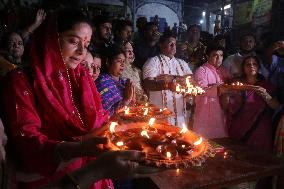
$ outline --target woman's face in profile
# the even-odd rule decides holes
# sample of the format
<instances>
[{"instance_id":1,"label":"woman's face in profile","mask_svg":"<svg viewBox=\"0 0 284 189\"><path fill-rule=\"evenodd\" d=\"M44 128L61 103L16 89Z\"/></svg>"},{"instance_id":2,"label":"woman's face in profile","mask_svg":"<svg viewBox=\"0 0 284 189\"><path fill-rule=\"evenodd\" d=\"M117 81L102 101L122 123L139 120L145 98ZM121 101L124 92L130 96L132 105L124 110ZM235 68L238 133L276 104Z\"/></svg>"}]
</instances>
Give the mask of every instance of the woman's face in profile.
<instances>
[{"instance_id":1,"label":"woman's face in profile","mask_svg":"<svg viewBox=\"0 0 284 189\"><path fill-rule=\"evenodd\" d=\"M133 53L133 48L131 44L132 43L127 42L124 47L124 52L125 50L126 59L130 62L128 63L133 63L135 58L134 51Z\"/></svg>"},{"instance_id":2,"label":"woman's face in profile","mask_svg":"<svg viewBox=\"0 0 284 189\"><path fill-rule=\"evenodd\" d=\"M254 58L249 58L245 61L244 65L244 69L245 75L250 76L257 75L259 68L259 66L257 62Z\"/></svg>"},{"instance_id":3,"label":"woman's face in profile","mask_svg":"<svg viewBox=\"0 0 284 189\"><path fill-rule=\"evenodd\" d=\"M87 47L89 46L92 34L92 29L90 25L86 23L77 23L79 24L75 24L71 30L68 30L61 33L59 38L61 51L63 59L68 68L75 69L83 60L86 55L87 51Z\"/></svg>"},{"instance_id":4,"label":"woman's face in profile","mask_svg":"<svg viewBox=\"0 0 284 189\"><path fill-rule=\"evenodd\" d=\"M111 64L109 68L109 72L110 74L115 76L118 77L122 75L124 69L125 59L126 59L125 55L121 53L121 54L118 55L113 59Z\"/></svg>"}]
</instances>

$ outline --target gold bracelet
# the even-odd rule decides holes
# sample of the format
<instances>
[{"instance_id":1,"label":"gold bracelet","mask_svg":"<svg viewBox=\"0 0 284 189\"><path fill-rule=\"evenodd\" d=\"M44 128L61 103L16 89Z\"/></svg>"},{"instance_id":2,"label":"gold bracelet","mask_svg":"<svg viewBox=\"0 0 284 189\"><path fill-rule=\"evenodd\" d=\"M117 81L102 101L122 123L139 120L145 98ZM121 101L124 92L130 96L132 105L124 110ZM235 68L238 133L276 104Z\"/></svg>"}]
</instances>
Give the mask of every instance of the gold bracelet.
<instances>
[{"instance_id":1,"label":"gold bracelet","mask_svg":"<svg viewBox=\"0 0 284 189\"><path fill-rule=\"evenodd\" d=\"M71 180L74 185L76 189L81 189L77 181L76 180L71 174L67 173L66 172L66 176Z\"/></svg>"}]
</instances>

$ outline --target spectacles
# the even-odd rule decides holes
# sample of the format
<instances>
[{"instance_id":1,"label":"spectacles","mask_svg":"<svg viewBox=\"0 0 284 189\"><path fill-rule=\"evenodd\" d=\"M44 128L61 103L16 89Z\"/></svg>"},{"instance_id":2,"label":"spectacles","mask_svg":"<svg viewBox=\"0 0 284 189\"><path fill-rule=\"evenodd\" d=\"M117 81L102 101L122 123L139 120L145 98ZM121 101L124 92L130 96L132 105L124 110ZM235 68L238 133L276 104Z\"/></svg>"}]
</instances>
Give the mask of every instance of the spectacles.
<instances>
[{"instance_id":1,"label":"spectacles","mask_svg":"<svg viewBox=\"0 0 284 189\"><path fill-rule=\"evenodd\" d=\"M23 42L21 41L9 41L8 44L9 47L13 47L18 45L19 46L23 46Z\"/></svg>"}]
</instances>

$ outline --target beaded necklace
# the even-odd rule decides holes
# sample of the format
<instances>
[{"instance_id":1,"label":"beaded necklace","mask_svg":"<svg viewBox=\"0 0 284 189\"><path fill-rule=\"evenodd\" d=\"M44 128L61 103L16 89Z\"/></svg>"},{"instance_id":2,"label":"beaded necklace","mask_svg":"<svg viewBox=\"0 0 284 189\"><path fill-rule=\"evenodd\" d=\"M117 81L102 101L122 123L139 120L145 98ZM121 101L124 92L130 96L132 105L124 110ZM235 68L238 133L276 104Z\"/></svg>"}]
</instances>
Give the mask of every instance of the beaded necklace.
<instances>
[{"instance_id":1,"label":"beaded necklace","mask_svg":"<svg viewBox=\"0 0 284 189\"><path fill-rule=\"evenodd\" d=\"M81 115L75 103L74 102L73 92L72 89L70 77L69 70L67 67L66 63L64 61L62 53L61 48L59 48L60 54L62 59L64 63L64 65L67 75L68 87L69 85L71 99L72 103L73 106L76 111L78 117L83 127L85 127L85 125L82 118L81 119ZM58 36L58 44L60 44L59 39L59 33Z\"/></svg>"},{"instance_id":2,"label":"beaded necklace","mask_svg":"<svg viewBox=\"0 0 284 189\"><path fill-rule=\"evenodd\" d=\"M173 73L171 71L170 66L164 58L160 55L158 57L161 64L161 70L162 74L165 74L164 69L164 63L168 66L169 70L169 73L167 74L172 75ZM178 123L177 114L176 95L176 92L172 92L173 104L174 111L175 115L175 124L177 127ZM163 108L167 107L167 95L166 90L162 90L161 92L162 96L162 104ZM183 113L185 117L185 102L183 98ZM180 61L177 60L182 71L184 74L184 69L180 62ZM176 67L176 74L180 75L179 74L178 67Z\"/></svg>"}]
</instances>

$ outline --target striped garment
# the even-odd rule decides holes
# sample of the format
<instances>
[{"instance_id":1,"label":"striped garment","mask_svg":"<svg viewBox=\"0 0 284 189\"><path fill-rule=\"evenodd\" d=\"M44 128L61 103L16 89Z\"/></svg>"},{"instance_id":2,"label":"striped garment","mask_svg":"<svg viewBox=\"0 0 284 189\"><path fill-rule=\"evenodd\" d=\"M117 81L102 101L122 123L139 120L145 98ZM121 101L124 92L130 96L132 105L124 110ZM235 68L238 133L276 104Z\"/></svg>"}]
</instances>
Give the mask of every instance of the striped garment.
<instances>
[{"instance_id":1,"label":"striped garment","mask_svg":"<svg viewBox=\"0 0 284 189\"><path fill-rule=\"evenodd\" d=\"M110 116L114 114L114 113L119 107L120 102L123 100L123 93L125 86L125 84L126 80L122 78L119 79L119 81L115 81L113 77L109 74L103 73L99 75L95 82L97 89L101 96L103 108L106 110L109 110L110 114Z\"/></svg>"}]
</instances>

